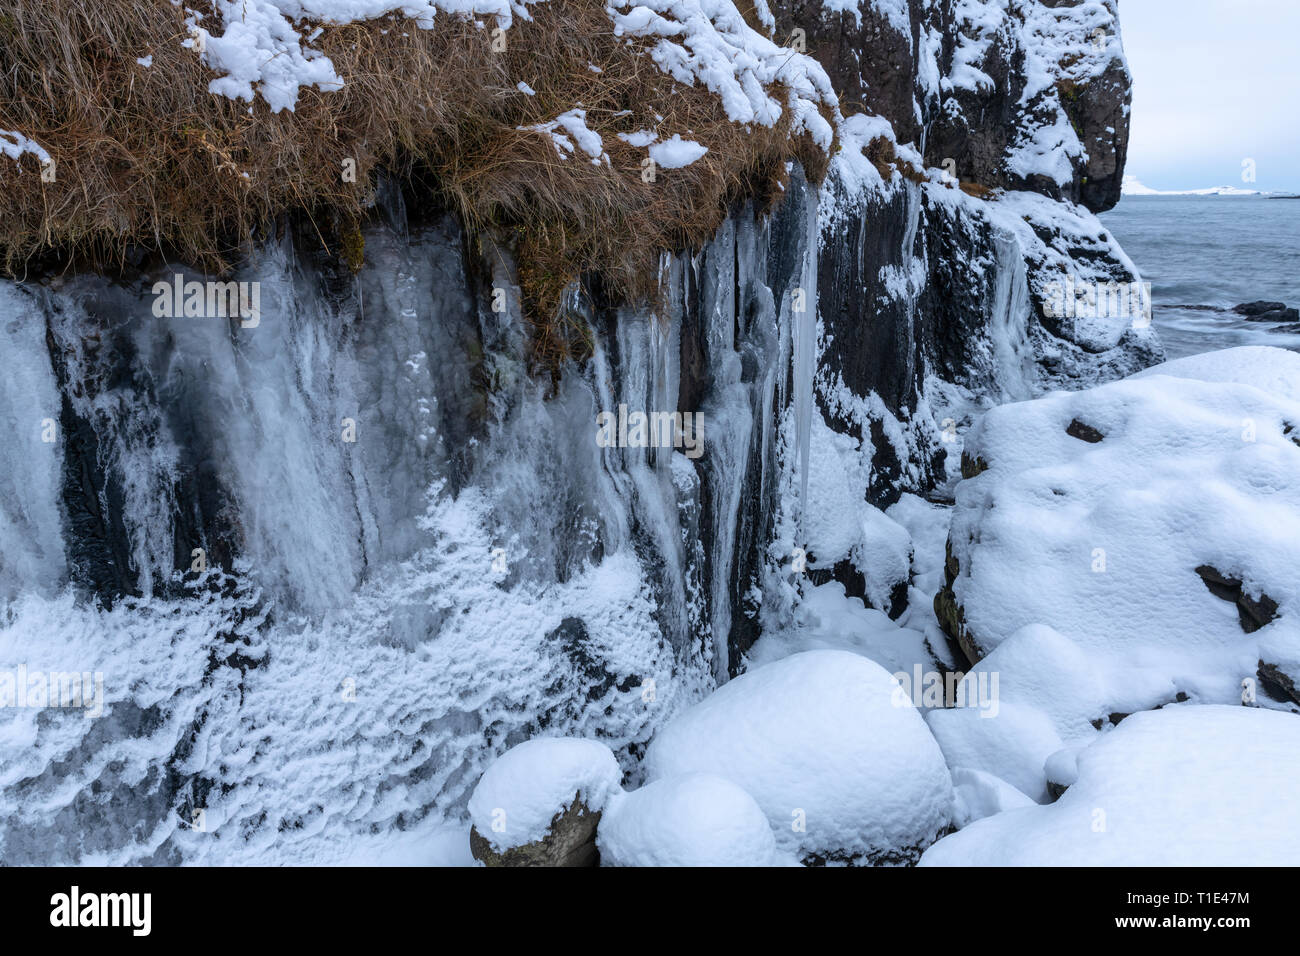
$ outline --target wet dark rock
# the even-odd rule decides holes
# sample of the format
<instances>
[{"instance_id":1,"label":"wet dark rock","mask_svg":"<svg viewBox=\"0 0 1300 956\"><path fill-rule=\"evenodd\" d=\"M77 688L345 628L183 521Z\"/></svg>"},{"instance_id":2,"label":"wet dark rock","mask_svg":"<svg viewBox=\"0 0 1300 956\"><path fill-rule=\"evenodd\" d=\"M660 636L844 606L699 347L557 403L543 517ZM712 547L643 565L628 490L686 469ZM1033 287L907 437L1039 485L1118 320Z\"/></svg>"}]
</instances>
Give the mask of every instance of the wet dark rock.
<instances>
[{"instance_id":1,"label":"wet dark rock","mask_svg":"<svg viewBox=\"0 0 1300 956\"><path fill-rule=\"evenodd\" d=\"M1261 687L1269 697L1280 702L1292 702L1300 705L1300 689L1294 676L1287 673L1280 665L1260 659L1257 665L1257 678Z\"/></svg>"},{"instance_id":2,"label":"wet dark rock","mask_svg":"<svg viewBox=\"0 0 1300 956\"><path fill-rule=\"evenodd\" d=\"M1066 433L1070 436L1088 443L1099 443L1104 439L1104 435L1096 429L1086 424L1081 422L1077 419L1073 419L1066 428Z\"/></svg>"},{"instance_id":3,"label":"wet dark rock","mask_svg":"<svg viewBox=\"0 0 1300 956\"><path fill-rule=\"evenodd\" d=\"M1202 565L1195 569L1210 592L1220 599L1234 603L1237 607L1242 629L1247 633L1253 633L1269 623L1277 617L1278 604L1266 594L1261 594L1259 598L1254 598L1244 592L1242 580L1226 576L1210 565Z\"/></svg>"},{"instance_id":4,"label":"wet dark rock","mask_svg":"<svg viewBox=\"0 0 1300 956\"><path fill-rule=\"evenodd\" d=\"M1269 322L1293 322L1300 321L1300 310L1288 307L1283 302L1260 300L1234 306L1232 311L1252 321Z\"/></svg>"}]
</instances>

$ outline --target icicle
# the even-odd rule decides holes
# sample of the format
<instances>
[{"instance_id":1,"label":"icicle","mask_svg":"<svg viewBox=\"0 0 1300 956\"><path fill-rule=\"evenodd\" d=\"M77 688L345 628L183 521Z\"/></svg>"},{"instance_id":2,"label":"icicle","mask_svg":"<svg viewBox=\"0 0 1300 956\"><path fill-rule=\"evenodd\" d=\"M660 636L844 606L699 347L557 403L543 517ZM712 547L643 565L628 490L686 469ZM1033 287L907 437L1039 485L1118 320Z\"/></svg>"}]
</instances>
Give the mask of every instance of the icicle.
<instances>
[{"instance_id":1,"label":"icicle","mask_svg":"<svg viewBox=\"0 0 1300 956\"><path fill-rule=\"evenodd\" d=\"M816 362L817 310L818 205L816 191L810 190L805 208L805 243L801 285L791 294L793 383L796 436L800 467L801 503L807 504L808 469L813 399L813 380Z\"/></svg>"}]
</instances>

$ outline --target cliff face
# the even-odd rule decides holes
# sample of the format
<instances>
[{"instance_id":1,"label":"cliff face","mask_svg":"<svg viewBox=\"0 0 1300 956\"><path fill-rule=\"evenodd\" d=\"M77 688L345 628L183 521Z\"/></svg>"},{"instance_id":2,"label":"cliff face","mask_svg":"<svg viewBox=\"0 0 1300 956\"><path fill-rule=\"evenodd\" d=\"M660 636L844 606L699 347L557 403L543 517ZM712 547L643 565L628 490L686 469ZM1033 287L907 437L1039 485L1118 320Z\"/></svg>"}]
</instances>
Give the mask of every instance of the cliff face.
<instances>
[{"instance_id":1,"label":"cliff face","mask_svg":"<svg viewBox=\"0 0 1300 956\"><path fill-rule=\"evenodd\" d=\"M218 860L218 851L175 822L202 806L234 859L320 860L319 841L456 813L490 755L537 732L602 736L632 771L648 739L673 711L743 667L743 654L765 627L788 619L801 598L791 556L896 616L906 598L907 568L883 575L869 548L819 538L807 463L836 441L856 463L855 506L872 515L903 493L941 489L973 411L990 402L1092 383L1149 365L1161 353L1152 332L1127 316L1044 313L1054 287L1134 281L1134 268L1090 212L1116 201L1127 134L1128 82L1112 0L1083 4L965 0L878 0L844 12L813 2L751 5L779 39L798 29L833 81L844 115L825 183L814 187L793 163L768 214L740 201L703 248L661 255L652 302L629 306L595 273L566 288L558 314L582 348L556 379L531 375L521 276L530 263L409 189L381 188L355 277L290 231L257 249L234 276L261 289L259 324L208 318L158 320L154 283L206 278L177 264L150 265L110 281L94 275L2 284L0 326L28 384L0 395L17 432L11 483L0 487L0 598L16 603L0 645L10 655L37 641L51 670L63 656L110 675L111 720L91 732L69 718L30 728L35 743L0 785L2 806L46 806L41 816L0 822L5 862L38 860L75 817L92 835L62 846L69 861L91 851L130 861ZM648 447L626 440L624 412L678 414L704 443ZM128 832L91 806L106 785L140 822ZM296 774L293 758L325 748L339 762ZM624 441L598 440L600 414L609 413ZM73 781L42 772L56 760Z\"/></svg>"}]
</instances>

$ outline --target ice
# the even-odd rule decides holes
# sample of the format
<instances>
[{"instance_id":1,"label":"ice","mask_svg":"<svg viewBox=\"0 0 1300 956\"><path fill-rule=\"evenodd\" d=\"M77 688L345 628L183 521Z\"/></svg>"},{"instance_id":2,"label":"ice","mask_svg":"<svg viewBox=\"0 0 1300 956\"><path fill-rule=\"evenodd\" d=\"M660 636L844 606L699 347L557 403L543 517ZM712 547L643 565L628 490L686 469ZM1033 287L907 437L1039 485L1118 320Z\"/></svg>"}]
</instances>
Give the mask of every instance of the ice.
<instances>
[{"instance_id":1,"label":"ice","mask_svg":"<svg viewBox=\"0 0 1300 956\"><path fill-rule=\"evenodd\" d=\"M6 372L0 383L0 426L7 437L0 467L0 601L9 600L28 590L49 594L61 584L65 573L64 541L58 491L62 480L63 460L60 416L61 400L47 348L41 310L31 295L6 284L0 284L0 349L5 357Z\"/></svg>"}]
</instances>

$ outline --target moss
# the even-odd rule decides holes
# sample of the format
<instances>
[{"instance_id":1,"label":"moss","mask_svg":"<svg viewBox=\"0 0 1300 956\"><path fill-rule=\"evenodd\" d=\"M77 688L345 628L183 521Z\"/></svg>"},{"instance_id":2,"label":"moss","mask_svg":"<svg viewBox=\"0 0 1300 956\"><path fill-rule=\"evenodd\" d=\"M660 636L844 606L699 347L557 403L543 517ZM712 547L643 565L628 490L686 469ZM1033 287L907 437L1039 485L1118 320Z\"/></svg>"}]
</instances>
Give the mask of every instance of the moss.
<instances>
[{"instance_id":1,"label":"moss","mask_svg":"<svg viewBox=\"0 0 1300 956\"><path fill-rule=\"evenodd\" d=\"M341 237L341 257L353 274L358 273L364 264L365 241L359 225L355 225Z\"/></svg>"}]
</instances>

